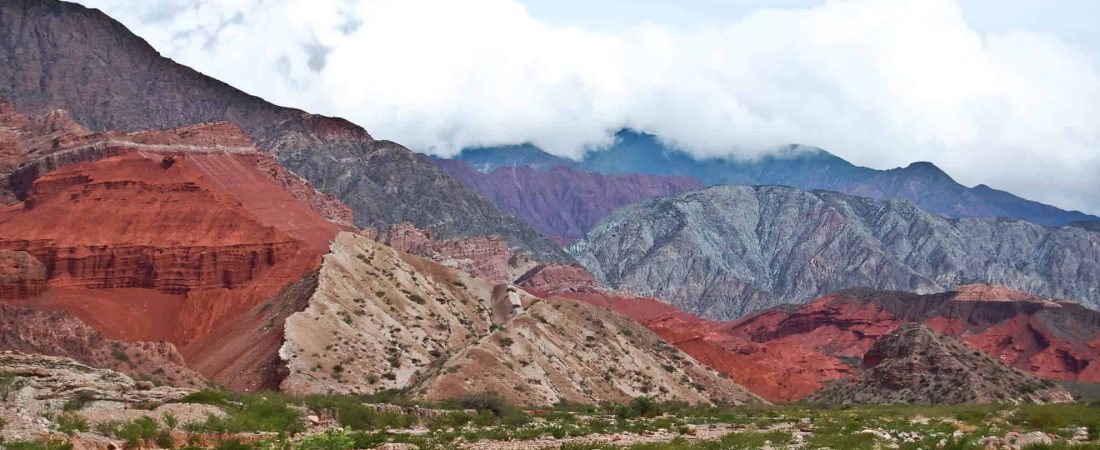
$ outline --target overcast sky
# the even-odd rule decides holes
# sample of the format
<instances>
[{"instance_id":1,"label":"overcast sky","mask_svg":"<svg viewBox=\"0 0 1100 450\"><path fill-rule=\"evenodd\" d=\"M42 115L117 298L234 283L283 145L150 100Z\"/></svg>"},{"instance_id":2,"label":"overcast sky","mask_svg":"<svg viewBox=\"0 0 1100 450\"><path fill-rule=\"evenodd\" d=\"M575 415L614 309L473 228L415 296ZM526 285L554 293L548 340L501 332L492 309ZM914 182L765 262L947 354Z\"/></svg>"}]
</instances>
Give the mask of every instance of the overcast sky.
<instances>
[{"instance_id":1,"label":"overcast sky","mask_svg":"<svg viewBox=\"0 0 1100 450\"><path fill-rule=\"evenodd\" d=\"M380 138L392 139L423 153L450 154L465 146L531 142L559 155L578 156L587 148L607 144L613 131L629 126L657 134L697 154L750 157L787 143L815 144L858 164L887 169L919 160L933 161L967 186L982 183L1063 207L1100 213L1100 31L1100 2L1091 0L852 0L526 0L80 0L115 17L167 56L275 103L348 118Z\"/></svg>"}]
</instances>

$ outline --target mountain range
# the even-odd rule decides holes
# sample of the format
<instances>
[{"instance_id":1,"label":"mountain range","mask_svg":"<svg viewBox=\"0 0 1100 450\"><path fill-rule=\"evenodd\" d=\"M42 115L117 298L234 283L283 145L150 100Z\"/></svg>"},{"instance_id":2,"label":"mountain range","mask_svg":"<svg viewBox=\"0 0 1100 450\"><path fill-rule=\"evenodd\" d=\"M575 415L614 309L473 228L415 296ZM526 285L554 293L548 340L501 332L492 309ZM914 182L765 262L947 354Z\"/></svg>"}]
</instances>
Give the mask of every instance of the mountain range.
<instances>
[{"instance_id":1,"label":"mountain range","mask_svg":"<svg viewBox=\"0 0 1100 450\"><path fill-rule=\"evenodd\" d=\"M138 416L146 399L180 401L194 388L283 392L271 399L355 399L399 393L413 402L442 403L491 393L508 403L564 413L580 404L679 402L703 405L766 405L770 402L1059 403L1073 400L1060 383L1100 383L1100 218L1030 201L984 186L964 187L928 162L885 171L856 166L821 149L792 145L755 160L699 159L648 134L622 130L613 145L573 162L528 145L467 149L454 159L432 158L373 136L352 122L274 105L169 60L104 13L73 4L46 0L8 0L0 5L0 211L0 357L45 392L96 389L125 401L104 406ZM55 433L48 418L23 414L51 399L12 395L4 387L0 411L20 411L18 432ZM309 419L313 431L335 423L336 416Z\"/></svg>"},{"instance_id":2,"label":"mountain range","mask_svg":"<svg viewBox=\"0 0 1100 450\"><path fill-rule=\"evenodd\" d=\"M515 170L522 166L545 172L558 166L580 171L612 175L641 174L695 179L706 185L781 185L811 190L829 190L872 198L908 200L925 210L951 218L970 217L1009 217L1054 227L1076 222L1099 221L1099 217L1075 211L1065 211L1056 207L1024 199L1010 193L983 185L968 187L961 185L930 162L916 162L903 168L880 170L857 166L820 148L796 145L787 146L755 159L713 158L697 158L651 134L624 129L617 133L613 144L606 148L590 150L578 161L551 155L529 144L523 145L465 149L453 158L463 161L490 179L497 170ZM458 176L464 183L492 199L512 195L509 186L477 181L471 175ZM536 227L555 229L543 216L519 215ZM566 186L579 175L571 174L557 179ZM444 169L455 175L457 169ZM501 205L515 213L508 205Z\"/></svg>"}]
</instances>

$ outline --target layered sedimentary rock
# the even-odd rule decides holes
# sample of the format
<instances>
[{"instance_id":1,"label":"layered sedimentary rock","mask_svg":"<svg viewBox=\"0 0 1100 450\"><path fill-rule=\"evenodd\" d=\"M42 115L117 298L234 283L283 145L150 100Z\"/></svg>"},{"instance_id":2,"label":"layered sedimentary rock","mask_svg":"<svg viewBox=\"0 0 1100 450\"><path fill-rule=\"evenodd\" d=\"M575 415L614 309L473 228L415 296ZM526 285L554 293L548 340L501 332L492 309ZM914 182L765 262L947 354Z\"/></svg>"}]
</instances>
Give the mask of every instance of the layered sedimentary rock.
<instances>
[{"instance_id":1,"label":"layered sedimentary rock","mask_svg":"<svg viewBox=\"0 0 1100 450\"><path fill-rule=\"evenodd\" d=\"M1074 401L1072 396L1063 388L1048 380L1044 380L1012 368L981 352L968 347L949 337L918 324L906 324L876 342L863 357L863 369L855 376L836 383L810 397L810 402L867 404L872 403L966 404L979 403L1066 403Z\"/></svg>"},{"instance_id":2,"label":"layered sedimentary rock","mask_svg":"<svg viewBox=\"0 0 1100 450\"><path fill-rule=\"evenodd\" d=\"M356 224L364 228L381 228L406 221L436 234L441 239L493 235L502 236L510 245L531 253L536 259L569 260L559 248L523 223L436 168L429 160L395 143L373 139L366 130L343 119L325 117L273 105L161 56L147 43L98 10L64 2L33 0L0 1L0 97L7 97L21 110L40 115L61 108L94 131L174 128L197 123L229 121L242 127L261 149L274 154L282 165L315 184L320 190L336 196L354 212Z\"/></svg>"},{"instance_id":3,"label":"layered sedimentary rock","mask_svg":"<svg viewBox=\"0 0 1100 450\"><path fill-rule=\"evenodd\" d=\"M861 286L929 293L968 283L995 283L1051 298L1071 298L1093 306L1100 304L1100 291L1091 288L1100 281L1100 234L1077 227L1049 228L1018 220L979 218L947 219L921 210L910 202L875 200L821 191L812 192L777 186L748 187L720 186L670 197L649 200L617 210L568 250L601 282L645 296L657 297L688 311L717 319L735 318L749 312L789 302L803 302L836 290Z\"/></svg>"},{"instance_id":4,"label":"layered sedimentary rock","mask_svg":"<svg viewBox=\"0 0 1100 450\"><path fill-rule=\"evenodd\" d=\"M549 405L563 399L588 403L623 399L645 394L664 399L680 399L694 402L727 401L732 403L759 402L756 397L672 347L626 317L579 302L559 298L541 299L509 285L492 283L415 256L405 254L360 235L344 233L337 238L322 267L316 291L306 310L288 318L285 343L280 352L290 372L280 387L294 393L328 392L367 393L393 388L408 388L418 397L433 400L492 390L515 402L531 405Z\"/></svg>"},{"instance_id":5,"label":"layered sedimentary rock","mask_svg":"<svg viewBox=\"0 0 1100 450\"><path fill-rule=\"evenodd\" d=\"M91 133L53 146L39 154L20 153L25 159L11 171L12 179L27 183L15 193L24 200L0 211L0 249L5 260L19 263L8 267L0 286L7 302L44 310L67 311L110 339L133 341L168 341L179 347L189 366L230 387L248 390L278 385L277 351L283 318L301 308L312 293L308 280L337 231L349 228L349 210L333 197L317 193L310 184L279 166L272 156L250 148L248 135L229 123L212 123L161 131ZM34 138L25 132L20 139Z\"/></svg>"},{"instance_id":6,"label":"layered sedimentary rock","mask_svg":"<svg viewBox=\"0 0 1100 450\"><path fill-rule=\"evenodd\" d=\"M435 160L437 165L469 187L529 224L537 230L565 245L579 238L614 209L648 198L670 195L703 187L702 181L686 177L627 174L607 175L560 166L541 171L528 167L501 167L487 173L478 172L461 160Z\"/></svg>"}]
</instances>

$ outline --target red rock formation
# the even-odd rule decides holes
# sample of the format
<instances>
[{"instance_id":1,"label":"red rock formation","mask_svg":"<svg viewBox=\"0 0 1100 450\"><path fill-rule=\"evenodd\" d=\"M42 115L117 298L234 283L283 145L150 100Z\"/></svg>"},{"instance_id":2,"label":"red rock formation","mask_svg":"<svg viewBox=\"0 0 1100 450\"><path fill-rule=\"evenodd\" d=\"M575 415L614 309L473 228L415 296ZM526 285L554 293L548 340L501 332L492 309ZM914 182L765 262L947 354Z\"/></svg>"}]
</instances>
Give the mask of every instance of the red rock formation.
<instances>
[{"instance_id":1,"label":"red rock formation","mask_svg":"<svg viewBox=\"0 0 1100 450\"><path fill-rule=\"evenodd\" d=\"M351 221L347 208L331 197L318 194L311 185L278 166L273 157L250 148L247 136L231 124L215 123L164 131L90 134L23 163L12 177L26 183L25 201L0 211L0 249L25 263L27 270L12 267L0 282L6 301L48 310L67 311L111 339L134 341L168 341L178 345L190 366L226 386L244 389L272 386L276 347L257 342L282 328L266 323L275 317L253 311L262 304L284 297L280 304L295 305L295 298L284 289L316 270L330 240ZM34 259L41 265L42 281L35 281Z\"/></svg>"},{"instance_id":2,"label":"red rock formation","mask_svg":"<svg viewBox=\"0 0 1100 450\"><path fill-rule=\"evenodd\" d=\"M0 251L0 298L24 298L39 295L45 289L46 271L41 262L26 252L16 251Z\"/></svg>"}]
</instances>

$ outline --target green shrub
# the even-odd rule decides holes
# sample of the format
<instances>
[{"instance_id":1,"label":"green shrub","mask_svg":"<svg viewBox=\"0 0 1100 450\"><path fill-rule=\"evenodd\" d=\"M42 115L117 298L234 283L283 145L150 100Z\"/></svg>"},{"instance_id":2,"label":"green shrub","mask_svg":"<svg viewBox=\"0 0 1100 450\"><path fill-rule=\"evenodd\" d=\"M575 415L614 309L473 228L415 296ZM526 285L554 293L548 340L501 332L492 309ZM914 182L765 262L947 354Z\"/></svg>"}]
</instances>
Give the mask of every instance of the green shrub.
<instances>
[{"instance_id":1,"label":"green shrub","mask_svg":"<svg viewBox=\"0 0 1100 450\"><path fill-rule=\"evenodd\" d=\"M316 434L306 437L294 444L294 450L348 450L356 447L356 441L344 431L334 431L330 430L323 433Z\"/></svg>"},{"instance_id":2,"label":"green shrub","mask_svg":"<svg viewBox=\"0 0 1100 450\"><path fill-rule=\"evenodd\" d=\"M63 404L62 409L65 411L75 411L83 409L86 405L95 399L96 393L92 391L82 390L77 392L68 400Z\"/></svg>"},{"instance_id":3,"label":"green shrub","mask_svg":"<svg viewBox=\"0 0 1100 450\"><path fill-rule=\"evenodd\" d=\"M124 440L128 448L135 448L139 447L146 441L152 440L155 437L158 430L158 422L151 417L143 416L124 423L116 430L115 437Z\"/></svg>"},{"instance_id":4,"label":"green shrub","mask_svg":"<svg viewBox=\"0 0 1100 450\"><path fill-rule=\"evenodd\" d=\"M66 412L60 414L55 417L58 426L58 430L65 434L72 435L78 432L84 432L89 430L88 422L78 414L70 412Z\"/></svg>"},{"instance_id":5,"label":"green shrub","mask_svg":"<svg viewBox=\"0 0 1100 450\"><path fill-rule=\"evenodd\" d=\"M157 446L162 449L173 449L175 446L175 442L170 430L166 429L163 429L158 431L155 437L154 441Z\"/></svg>"},{"instance_id":6,"label":"green shrub","mask_svg":"<svg viewBox=\"0 0 1100 450\"><path fill-rule=\"evenodd\" d=\"M471 421L473 419L467 414L460 411L451 411L436 417L428 421L427 426L429 429L436 430L452 428L460 428Z\"/></svg>"},{"instance_id":7,"label":"green shrub","mask_svg":"<svg viewBox=\"0 0 1100 450\"><path fill-rule=\"evenodd\" d=\"M36 440L34 441L16 441L3 443L4 448L8 450L72 450L73 446L72 443L58 440Z\"/></svg>"},{"instance_id":8,"label":"green shrub","mask_svg":"<svg viewBox=\"0 0 1100 450\"><path fill-rule=\"evenodd\" d=\"M456 398L452 400L453 404L464 409L470 409L478 411L489 411L498 417L503 417L505 413L510 409L507 403L498 395L494 393L479 393Z\"/></svg>"},{"instance_id":9,"label":"green shrub","mask_svg":"<svg viewBox=\"0 0 1100 450\"><path fill-rule=\"evenodd\" d=\"M213 405L218 406L225 405L227 402L226 396L223 392L208 390L203 390L186 395L179 401L182 403L191 403Z\"/></svg>"}]
</instances>

